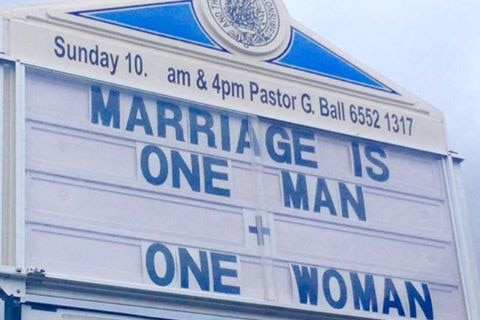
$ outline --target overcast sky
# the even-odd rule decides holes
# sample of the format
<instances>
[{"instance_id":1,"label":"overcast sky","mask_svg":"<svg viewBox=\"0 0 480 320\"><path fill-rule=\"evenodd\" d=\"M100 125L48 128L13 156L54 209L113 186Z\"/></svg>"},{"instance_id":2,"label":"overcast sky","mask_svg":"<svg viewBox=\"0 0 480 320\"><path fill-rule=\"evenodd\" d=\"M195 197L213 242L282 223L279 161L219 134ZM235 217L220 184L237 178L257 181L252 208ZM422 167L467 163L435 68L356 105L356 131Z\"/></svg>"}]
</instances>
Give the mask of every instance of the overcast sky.
<instances>
[{"instance_id":1,"label":"overcast sky","mask_svg":"<svg viewBox=\"0 0 480 320\"><path fill-rule=\"evenodd\" d=\"M480 215L475 214L480 211L480 149L478 145L480 140L480 0L284 0L291 16L344 51L434 106L442 110L446 116L450 148L467 159L463 166L464 177L470 211L473 220L478 252L480 256ZM60 2L45 0L0 0L0 6L12 6L18 4Z\"/></svg>"},{"instance_id":2,"label":"overcast sky","mask_svg":"<svg viewBox=\"0 0 480 320\"><path fill-rule=\"evenodd\" d=\"M446 117L450 149L457 152L467 160L463 164L463 173L474 235L476 242L478 255L480 255L480 203L480 92L480 0L285 0L290 15L344 51L427 102L443 111Z\"/></svg>"}]
</instances>

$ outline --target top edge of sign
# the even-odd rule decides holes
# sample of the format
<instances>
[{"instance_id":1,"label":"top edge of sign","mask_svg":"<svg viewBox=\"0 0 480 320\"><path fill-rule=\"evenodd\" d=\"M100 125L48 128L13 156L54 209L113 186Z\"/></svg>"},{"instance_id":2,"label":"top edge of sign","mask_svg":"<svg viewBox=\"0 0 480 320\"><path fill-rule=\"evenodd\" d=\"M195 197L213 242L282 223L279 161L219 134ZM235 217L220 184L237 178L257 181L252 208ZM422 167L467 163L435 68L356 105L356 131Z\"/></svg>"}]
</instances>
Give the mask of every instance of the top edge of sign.
<instances>
[{"instance_id":1,"label":"top edge of sign","mask_svg":"<svg viewBox=\"0 0 480 320\"><path fill-rule=\"evenodd\" d=\"M368 67L357 61L291 18L281 0L230 1L222 0L181 0L127 1L83 1L13 9L0 13L9 21L19 21L34 25L53 28L80 36L91 35L106 41L163 52L207 62L248 73L266 79L273 79L284 86L300 86L354 99L382 104L388 109L415 114L422 117L444 125L444 118L441 112L408 92ZM435 141L435 147L426 147L422 144L397 143L406 146L444 154L448 152L444 134L437 129L435 133L440 141ZM5 42L5 55L18 59L13 51L7 35ZM34 64L27 59L23 62L40 67L51 68L36 57ZM375 140L375 135L362 135L360 131L351 134ZM87 77L96 78L87 74L79 74ZM63 69L56 71L69 72Z\"/></svg>"},{"instance_id":2,"label":"top edge of sign","mask_svg":"<svg viewBox=\"0 0 480 320\"><path fill-rule=\"evenodd\" d=\"M205 1L193 0L127 1L110 2L88 1L30 7L5 12L11 17L48 20L52 23L63 22L79 30L83 28L108 31L110 35L120 35L138 40L155 40L159 43L175 41L175 45L188 47L190 51L207 52L214 56L247 64L258 62L267 68L280 66L285 72L309 79L325 82L343 88L403 102L412 105L418 104L414 98L398 86L357 61L291 18L281 0L257 0L248 5L243 6L241 1L233 2L218 0Z\"/></svg>"}]
</instances>

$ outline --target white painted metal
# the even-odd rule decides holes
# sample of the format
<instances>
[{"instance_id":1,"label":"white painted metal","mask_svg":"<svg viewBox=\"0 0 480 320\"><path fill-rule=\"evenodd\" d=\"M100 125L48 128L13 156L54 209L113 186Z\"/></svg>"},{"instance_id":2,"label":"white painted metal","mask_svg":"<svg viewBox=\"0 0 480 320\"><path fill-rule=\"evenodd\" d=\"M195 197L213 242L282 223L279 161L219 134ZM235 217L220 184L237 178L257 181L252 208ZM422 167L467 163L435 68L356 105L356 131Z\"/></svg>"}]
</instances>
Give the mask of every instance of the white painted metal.
<instances>
[{"instance_id":1,"label":"white painted metal","mask_svg":"<svg viewBox=\"0 0 480 320\"><path fill-rule=\"evenodd\" d=\"M3 247L4 243L3 239L4 231L4 195L3 191L4 183L4 142L5 144L4 135L4 118L5 102L6 100L4 92L5 88L4 84L5 74L4 67L3 64L0 68L0 103L1 107L0 112L0 140L1 144L0 149L0 206L1 210L0 219L0 265L3 265Z\"/></svg>"},{"instance_id":2,"label":"white painted metal","mask_svg":"<svg viewBox=\"0 0 480 320\"><path fill-rule=\"evenodd\" d=\"M10 106L9 106L11 94L7 85L8 81L9 70L14 63L10 60L0 55L0 104L1 108L0 113L0 140L1 144L0 151L0 208L2 208L0 218L0 265L3 265L3 262L5 241L4 237L8 237L8 229L6 226L7 221L6 214L5 199L9 194L4 192L4 187L6 183L5 179L8 174L7 170L8 170L7 164L4 162L8 156L6 145L8 144L9 134L5 134L6 130L9 129L8 117L6 115ZM0 32L4 32L2 28Z\"/></svg>"},{"instance_id":3,"label":"white painted metal","mask_svg":"<svg viewBox=\"0 0 480 320\"><path fill-rule=\"evenodd\" d=\"M15 162L16 164L15 138L16 122L15 105L16 101L15 80L15 62L8 58L2 56L1 59L3 75L2 126L3 127L2 160L2 225L2 264L8 266L15 266L15 260L16 256L15 249L15 231L16 227L15 212L16 208L15 200L16 185L15 183L16 171Z\"/></svg>"},{"instance_id":4,"label":"white painted metal","mask_svg":"<svg viewBox=\"0 0 480 320\"><path fill-rule=\"evenodd\" d=\"M0 52L1 54L5 53L5 49L4 45L5 43L4 39L5 35L6 20L4 18L0 18Z\"/></svg>"},{"instance_id":5,"label":"white painted metal","mask_svg":"<svg viewBox=\"0 0 480 320\"><path fill-rule=\"evenodd\" d=\"M16 253L15 266L18 268L25 269L25 199L26 195L25 182L26 141L25 134L25 121L26 117L25 110L25 67L22 63L18 62L15 65L15 153L16 151L15 164L16 175L15 185L16 189L15 194L15 222L16 226L15 231L15 243Z\"/></svg>"},{"instance_id":6,"label":"white painted metal","mask_svg":"<svg viewBox=\"0 0 480 320\"><path fill-rule=\"evenodd\" d=\"M457 252L461 273L468 315L468 319L480 319L480 306L478 302L478 288L480 288L480 280L478 270L477 258L474 253L475 249L473 242L471 224L471 219L469 218L460 170L460 165L461 161L455 159L451 153L445 160L445 167L447 183L447 188L451 210L452 220L457 247Z\"/></svg>"},{"instance_id":7,"label":"white painted metal","mask_svg":"<svg viewBox=\"0 0 480 320\"><path fill-rule=\"evenodd\" d=\"M16 268L8 267L0 267L0 290L4 292L7 296L13 296L21 298L24 298L26 293L26 274L21 270ZM0 302L1 305L1 299Z\"/></svg>"}]
</instances>

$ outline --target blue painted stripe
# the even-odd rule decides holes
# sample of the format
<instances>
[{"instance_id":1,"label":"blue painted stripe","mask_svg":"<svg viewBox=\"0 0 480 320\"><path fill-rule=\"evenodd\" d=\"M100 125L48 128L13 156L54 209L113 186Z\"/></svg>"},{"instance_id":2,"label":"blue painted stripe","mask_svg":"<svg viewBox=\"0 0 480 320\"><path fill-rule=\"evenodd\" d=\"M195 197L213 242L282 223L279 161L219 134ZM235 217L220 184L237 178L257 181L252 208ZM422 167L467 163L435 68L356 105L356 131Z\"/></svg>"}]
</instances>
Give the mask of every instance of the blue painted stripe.
<instances>
[{"instance_id":1,"label":"blue painted stripe","mask_svg":"<svg viewBox=\"0 0 480 320\"><path fill-rule=\"evenodd\" d=\"M397 94L396 92L357 67L313 39L296 29L292 29L292 36L289 47L280 57L270 61L271 63L299 70L324 76L331 78L388 92Z\"/></svg>"},{"instance_id":2,"label":"blue painted stripe","mask_svg":"<svg viewBox=\"0 0 480 320\"><path fill-rule=\"evenodd\" d=\"M201 25L196 15L190 0L174 2L161 4L141 5L117 8L72 12L72 14L111 24L120 26L135 30L157 35L198 45L217 50L224 51L206 32Z\"/></svg>"}]
</instances>

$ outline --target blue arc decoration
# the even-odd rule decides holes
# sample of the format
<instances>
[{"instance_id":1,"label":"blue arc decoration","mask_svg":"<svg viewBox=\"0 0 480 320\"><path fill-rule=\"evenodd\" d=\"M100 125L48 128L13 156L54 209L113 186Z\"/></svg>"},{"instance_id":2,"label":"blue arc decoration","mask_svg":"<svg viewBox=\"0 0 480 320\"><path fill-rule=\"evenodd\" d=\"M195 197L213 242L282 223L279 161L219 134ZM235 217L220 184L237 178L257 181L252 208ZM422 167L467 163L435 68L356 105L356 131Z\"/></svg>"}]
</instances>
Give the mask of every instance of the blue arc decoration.
<instances>
[{"instance_id":1,"label":"blue arc decoration","mask_svg":"<svg viewBox=\"0 0 480 320\"><path fill-rule=\"evenodd\" d=\"M339 80L372 88L393 93L397 93L386 86L343 58L300 31L292 28L292 34L289 47L280 57L273 60L272 63L291 68L320 75Z\"/></svg>"},{"instance_id":2,"label":"blue arc decoration","mask_svg":"<svg viewBox=\"0 0 480 320\"><path fill-rule=\"evenodd\" d=\"M107 23L116 25L143 32L190 43L213 49L224 51L206 32L199 22L193 8L193 4L189 0L175 2L133 6L110 9L93 10L74 12L72 14Z\"/></svg>"},{"instance_id":3,"label":"blue arc decoration","mask_svg":"<svg viewBox=\"0 0 480 320\"><path fill-rule=\"evenodd\" d=\"M73 12L70 14L138 31L192 44L227 53L230 52L221 46L208 34L199 21L196 14L191 0L183 0L174 2L140 5ZM362 70L299 30L292 28L290 43L286 51L279 57L267 62L272 64L334 79L386 92L399 94Z\"/></svg>"}]
</instances>

